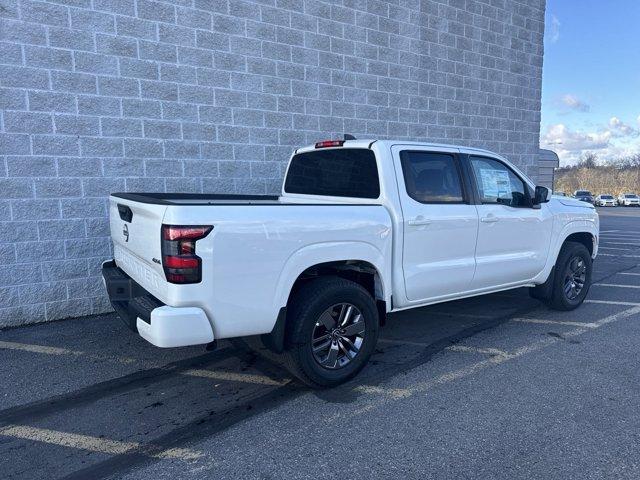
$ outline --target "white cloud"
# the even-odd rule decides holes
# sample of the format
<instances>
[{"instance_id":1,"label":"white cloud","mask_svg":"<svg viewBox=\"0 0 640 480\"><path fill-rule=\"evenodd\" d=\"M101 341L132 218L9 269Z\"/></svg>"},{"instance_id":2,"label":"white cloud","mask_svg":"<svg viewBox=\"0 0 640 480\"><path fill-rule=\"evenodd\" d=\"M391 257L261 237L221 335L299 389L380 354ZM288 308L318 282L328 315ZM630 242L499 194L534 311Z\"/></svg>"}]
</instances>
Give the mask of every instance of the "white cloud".
<instances>
[{"instance_id":1,"label":"white cloud","mask_svg":"<svg viewBox=\"0 0 640 480\"><path fill-rule=\"evenodd\" d=\"M558 18L554 14L550 14L547 18L545 26L545 39L546 43L552 44L557 42L560 37L560 29L561 23Z\"/></svg>"},{"instance_id":2,"label":"white cloud","mask_svg":"<svg viewBox=\"0 0 640 480\"><path fill-rule=\"evenodd\" d=\"M609 129L614 137L636 137L640 132L636 129L620 120L620 119L614 116L609 121Z\"/></svg>"},{"instance_id":3,"label":"white cloud","mask_svg":"<svg viewBox=\"0 0 640 480\"><path fill-rule=\"evenodd\" d=\"M561 103L565 106L572 110L583 112L588 112L590 109L590 105L580 99L576 96L571 94L565 94L561 99Z\"/></svg>"},{"instance_id":4,"label":"white cloud","mask_svg":"<svg viewBox=\"0 0 640 480\"><path fill-rule=\"evenodd\" d=\"M564 124L550 125L542 138L542 144L550 146L557 145L566 150L590 150L606 148L611 138L610 131L587 133L572 130Z\"/></svg>"},{"instance_id":5,"label":"white cloud","mask_svg":"<svg viewBox=\"0 0 640 480\"><path fill-rule=\"evenodd\" d=\"M540 138L541 147L553 150L558 154L563 164L573 164L577 162L582 154L586 152L595 152L600 159L605 162L612 159L640 152L640 143L638 139L640 131L625 123L616 117L612 117L606 125L591 131L574 130L562 123L547 126Z\"/></svg>"}]
</instances>

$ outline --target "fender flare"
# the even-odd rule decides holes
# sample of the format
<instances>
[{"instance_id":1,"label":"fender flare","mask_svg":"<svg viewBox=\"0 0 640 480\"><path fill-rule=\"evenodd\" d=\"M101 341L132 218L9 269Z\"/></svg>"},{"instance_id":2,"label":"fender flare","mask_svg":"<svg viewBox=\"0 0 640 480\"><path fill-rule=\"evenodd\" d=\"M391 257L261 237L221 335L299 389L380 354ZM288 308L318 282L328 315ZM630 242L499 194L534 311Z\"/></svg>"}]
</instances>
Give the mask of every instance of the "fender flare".
<instances>
[{"instance_id":1,"label":"fender flare","mask_svg":"<svg viewBox=\"0 0 640 480\"><path fill-rule=\"evenodd\" d=\"M556 240L550 246L548 259L544 269L535 279L535 283L540 284L544 283L548 278L554 267L562 246L570 235L577 233L589 233L594 239L594 244L593 255L597 255L598 239L599 232L597 227L593 222L586 220L575 220L566 224L560 232L555 236Z\"/></svg>"},{"instance_id":2,"label":"fender flare","mask_svg":"<svg viewBox=\"0 0 640 480\"><path fill-rule=\"evenodd\" d=\"M350 242L325 242L308 245L294 252L286 261L279 278L274 297L274 312L286 306L294 284L302 273L309 268L319 264L340 261L363 261L369 263L376 269L382 285L383 299L388 302L391 294L389 273L390 268L384 255L377 247L369 243L348 241Z\"/></svg>"}]
</instances>

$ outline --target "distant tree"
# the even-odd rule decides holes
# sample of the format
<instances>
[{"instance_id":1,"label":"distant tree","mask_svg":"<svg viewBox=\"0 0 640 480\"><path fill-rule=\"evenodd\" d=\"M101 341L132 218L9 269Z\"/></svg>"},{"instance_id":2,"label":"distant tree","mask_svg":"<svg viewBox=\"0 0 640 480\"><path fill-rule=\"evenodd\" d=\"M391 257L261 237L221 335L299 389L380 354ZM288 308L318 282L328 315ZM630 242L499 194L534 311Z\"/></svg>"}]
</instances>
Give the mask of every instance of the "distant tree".
<instances>
[{"instance_id":1,"label":"distant tree","mask_svg":"<svg viewBox=\"0 0 640 480\"><path fill-rule=\"evenodd\" d=\"M580 160L576 165L556 169L555 178L555 190L569 193L579 189L586 189L595 194L606 193L615 195L627 192L633 192L640 193L640 153L632 154L627 156L609 160L605 163L599 163L596 155L591 152L587 152L581 156Z\"/></svg>"},{"instance_id":2,"label":"distant tree","mask_svg":"<svg viewBox=\"0 0 640 480\"><path fill-rule=\"evenodd\" d=\"M584 152L580 158L578 166L580 168L589 168L589 169L597 167L598 159L597 155L593 152Z\"/></svg>"}]
</instances>

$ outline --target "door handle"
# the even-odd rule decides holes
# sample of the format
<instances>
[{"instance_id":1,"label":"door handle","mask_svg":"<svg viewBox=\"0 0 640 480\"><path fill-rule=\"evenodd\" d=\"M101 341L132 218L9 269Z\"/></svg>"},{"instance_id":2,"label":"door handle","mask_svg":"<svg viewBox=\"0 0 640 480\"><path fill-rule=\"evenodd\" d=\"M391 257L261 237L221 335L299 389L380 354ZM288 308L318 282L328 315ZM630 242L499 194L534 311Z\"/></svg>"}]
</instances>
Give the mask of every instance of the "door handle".
<instances>
[{"instance_id":1,"label":"door handle","mask_svg":"<svg viewBox=\"0 0 640 480\"><path fill-rule=\"evenodd\" d=\"M432 221L421 216L417 217L408 221L408 225L413 226L420 226L429 225Z\"/></svg>"},{"instance_id":2,"label":"door handle","mask_svg":"<svg viewBox=\"0 0 640 480\"><path fill-rule=\"evenodd\" d=\"M481 222L486 223L494 223L499 221L499 218L494 216L486 216L488 217L483 217L481 218Z\"/></svg>"}]
</instances>

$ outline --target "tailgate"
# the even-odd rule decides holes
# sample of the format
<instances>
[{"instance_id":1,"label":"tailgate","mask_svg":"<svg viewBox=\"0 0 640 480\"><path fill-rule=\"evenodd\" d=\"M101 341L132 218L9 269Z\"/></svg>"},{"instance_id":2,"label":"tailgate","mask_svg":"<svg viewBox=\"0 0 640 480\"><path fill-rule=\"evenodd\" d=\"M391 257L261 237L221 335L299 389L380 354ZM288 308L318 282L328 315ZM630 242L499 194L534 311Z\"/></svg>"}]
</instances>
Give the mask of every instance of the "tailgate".
<instances>
[{"instance_id":1,"label":"tailgate","mask_svg":"<svg viewBox=\"0 0 640 480\"><path fill-rule=\"evenodd\" d=\"M138 283L153 295L162 300L166 297L167 285L161 261L161 227L167 206L147 203L111 196L110 201L110 225L111 235L114 247L114 257L116 264Z\"/></svg>"}]
</instances>

